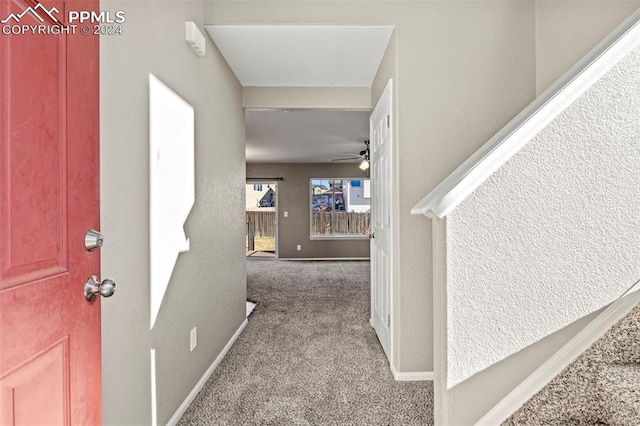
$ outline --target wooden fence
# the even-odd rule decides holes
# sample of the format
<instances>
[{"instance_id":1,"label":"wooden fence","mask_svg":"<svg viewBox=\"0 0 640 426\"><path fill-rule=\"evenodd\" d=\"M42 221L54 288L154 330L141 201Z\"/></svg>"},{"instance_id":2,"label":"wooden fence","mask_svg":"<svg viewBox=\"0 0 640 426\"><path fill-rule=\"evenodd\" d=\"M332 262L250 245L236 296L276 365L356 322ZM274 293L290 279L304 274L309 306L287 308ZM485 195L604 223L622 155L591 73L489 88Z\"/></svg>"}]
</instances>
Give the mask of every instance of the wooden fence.
<instances>
[{"instance_id":1,"label":"wooden fence","mask_svg":"<svg viewBox=\"0 0 640 426\"><path fill-rule=\"evenodd\" d=\"M260 237L275 237L275 228L274 224L275 218L275 211L247 211L246 214L247 222L251 227L255 236Z\"/></svg>"},{"instance_id":2,"label":"wooden fence","mask_svg":"<svg viewBox=\"0 0 640 426\"><path fill-rule=\"evenodd\" d=\"M332 212L312 212L312 235L343 234L359 234L368 235L370 231L370 213L341 212L333 212L333 225L332 222Z\"/></svg>"},{"instance_id":3,"label":"wooden fence","mask_svg":"<svg viewBox=\"0 0 640 426\"><path fill-rule=\"evenodd\" d=\"M333 212L333 225L332 223L332 212L312 212L312 235L345 234L359 234L368 235L370 231L370 213L341 212ZM256 237L275 237L275 228L274 224L275 216L275 211L247 211L246 215L248 226Z\"/></svg>"}]
</instances>

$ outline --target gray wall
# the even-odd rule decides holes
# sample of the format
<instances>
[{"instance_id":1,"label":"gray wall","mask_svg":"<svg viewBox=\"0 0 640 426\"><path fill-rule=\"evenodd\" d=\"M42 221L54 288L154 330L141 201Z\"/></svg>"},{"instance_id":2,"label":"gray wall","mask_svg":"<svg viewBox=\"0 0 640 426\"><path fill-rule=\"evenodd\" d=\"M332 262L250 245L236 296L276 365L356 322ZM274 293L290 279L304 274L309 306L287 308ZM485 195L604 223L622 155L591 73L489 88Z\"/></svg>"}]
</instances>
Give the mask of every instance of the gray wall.
<instances>
[{"instance_id":1,"label":"gray wall","mask_svg":"<svg viewBox=\"0 0 640 426\"><path fill-rule=\"evenodd\" d=\"M454 389L465 381L483 381L475 375L492 367L495 377L509 376L507 368L495 368L497 364L517 354L517 360L522 362L526 350L547 351L554 345L543 342L546 337L562 330L566 339L573 334L564 328L599 310L621 296L640 276L640 216L636 213L640 202L640 174L637 167L640 162L640 123L638 119L640 84L640 46L606 74L447 216L446 224L447 242L447 386ZM450 422L465 424L461 416L470 413L461 397Z\"/></svg>"},{"instance_id":2,"label":"gray wall","mask_svg":"<svg viewBox=\"0 0 640 426\"><path fill-rule=\"evenodd\" d=\"M640 0L628 0L626 1L536 1L536 90L538 94L545 90L572 66L576 63L611 32L617 26L640 7Z\"/></svg>"},{"instance_id":3,"label":"gray wall","mask_svg":"<svg viewBox=\"0 0 640 426\"><path fill-rule=\"evenodd\" d=\"M366 176L355 163L335 164L271 164L255 163L246 165L247 178L258 177L284 177L283 181L278 181L278 246L280 258L314 258L369 257L369 251L370 243L369 239L347 240L313 240L309 239L310 227L310 220L309 213L310 205L309 182L310 178L334 177L339 178L365 178ZM300 252L295 248L299 243L302 247ZM288 218L283 216L284 211L288 211Z\"/></svg>"},{"instance_id":4,"label":"gray wall","mask_svg":"<svg viewBox=\"0 0 640 426\"><path fill-rule=\"evenodd\" d=\"M395 63L398 166L398 190L395 207L399 220L395 237L399 243L397 253L396 290L394 308L396 324L403 333L396 333L395 366L399 372L433 371L432 272L431 232L422 218L410 216L410 209L416 203L531 100L535 93L534 7L532 2L330 2L315 1L293 2L211 2L205 4L205 21L210 24L395 24L395 59L386 58ZM378 79L372 98L372 106L376 103L382 79Z\"/></svg>"},{"instance_id":5,"label":"gray wall","mask_svg":"<svg viewBox=\"0 0 640 426\"><path fill-rule=\"evenodd\" d=\"M103 424L122 425L151 425L151 393L150 348L156 349L158 424L166 423L244 320L246 285L243 241L244 229L244 119L241 87L208 37L206 57L198 58L184 41L184 21L195 21L201 29L203 4L197 1L182 2L172 1L119 2L106 0L100 3L103 10L125 10L124 35L101 37L101 219L105 242L102 252L102 274L117 280L117 293L110 299L102 300L103 374ZM150 330L149 307L149 186L148 73L153 73L194 107L196 132L195 204L184 229L191 242L190 250L179 257L154 329ZM198 347L189 352L189 331L198 326Z\"/></svg>"}]
</instances>

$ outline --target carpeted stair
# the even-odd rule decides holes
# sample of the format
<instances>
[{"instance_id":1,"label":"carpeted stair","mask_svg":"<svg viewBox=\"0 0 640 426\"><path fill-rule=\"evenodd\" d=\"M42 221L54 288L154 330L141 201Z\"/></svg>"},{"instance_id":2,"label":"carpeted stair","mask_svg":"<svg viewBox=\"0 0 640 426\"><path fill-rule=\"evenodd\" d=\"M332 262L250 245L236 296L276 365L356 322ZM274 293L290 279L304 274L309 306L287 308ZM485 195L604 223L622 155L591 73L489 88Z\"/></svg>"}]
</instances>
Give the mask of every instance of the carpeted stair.
<instances>
[{"instance_id":1,"label":"carpeted stair","mask_svg":"<svg viewBox=\"0 0 640 426\"><path fill-rule=\"evenodd\" d=\"M606 425L625 426L640 425L640 306L636 306L630 313L611 328L605 335L582 354L559 375L507 420L502 425Z\"/></svg>"}]
</instances>

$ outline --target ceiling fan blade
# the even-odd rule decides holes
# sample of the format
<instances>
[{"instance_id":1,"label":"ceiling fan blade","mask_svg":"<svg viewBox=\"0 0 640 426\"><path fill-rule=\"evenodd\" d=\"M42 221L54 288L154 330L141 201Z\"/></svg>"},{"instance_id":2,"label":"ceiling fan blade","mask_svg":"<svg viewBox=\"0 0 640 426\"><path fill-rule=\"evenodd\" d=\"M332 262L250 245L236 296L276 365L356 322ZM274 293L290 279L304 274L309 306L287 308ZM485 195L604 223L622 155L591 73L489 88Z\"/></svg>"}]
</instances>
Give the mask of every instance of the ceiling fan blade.
<instances>
[{"instance_id":1,"label":"ceiling fan blade","mask_svg":"<svg viewBox=\"0 0 640 426\"><path fill-rule=\"evenodd\" d=\"M352 161L360 159L360 157L350 157L348 158L341 158L333 159L330 161Z\"/></svg>"}]
</instances>

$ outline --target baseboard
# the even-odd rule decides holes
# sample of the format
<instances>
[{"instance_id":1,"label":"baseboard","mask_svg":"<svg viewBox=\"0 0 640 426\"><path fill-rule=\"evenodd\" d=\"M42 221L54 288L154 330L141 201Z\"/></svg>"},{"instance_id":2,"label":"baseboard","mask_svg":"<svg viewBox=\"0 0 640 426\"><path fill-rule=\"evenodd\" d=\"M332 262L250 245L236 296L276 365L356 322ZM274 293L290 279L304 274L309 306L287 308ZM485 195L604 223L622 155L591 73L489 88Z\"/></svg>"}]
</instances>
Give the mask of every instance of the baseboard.
<instances>
[{"instance_id":1,"label":"baseboard","mask_svg":"<svg viewBox=\"0 0 640 426\"><path fill-rule=\"evenodd\" d=\"M368 257L333 257L307 258L301 257L299 258L278 258L278 260L287 261L368 261L371 259Z\"/></svg>"},{"instance_id":2,"label":"baseboard","mask_svg":"<svg viewBox=\"0 0 640 426\"><path fill-rule=\"evenodd\" d=\"M391 371L395 380L398 381L434 381L434 371L418 372L398 372L395 367L391 364Z\"/></svg>"},{"instance_id":3,"label":"baseboard","mask_svg":"<svg viewBox=\"0 0 640 426\"><path fill-rule=\"evenodd\" d=\"M612 303L597 317L553 355L494 407L475 424L477 425L493 425L500 424L514 413L560 373L581 354L600 338L616 323L630 312L640 301L640 281L638 281L621 297Z\"/></svg>"},{"instance_id":4,"label":"baseboard","mask_svg":"<svg viewBox=\"0 0 640 426\"><path fill-rule=\"evenodd\" d=\"M179 420L202 388L208 379L213 373L224 357L240 335L248 323L246 318L230 339L201 378L197 383L171 418L167 423L168 426L173 426L177 424Z\"/></svg>"}]
</instances>

